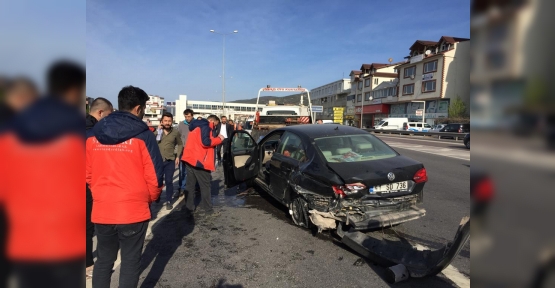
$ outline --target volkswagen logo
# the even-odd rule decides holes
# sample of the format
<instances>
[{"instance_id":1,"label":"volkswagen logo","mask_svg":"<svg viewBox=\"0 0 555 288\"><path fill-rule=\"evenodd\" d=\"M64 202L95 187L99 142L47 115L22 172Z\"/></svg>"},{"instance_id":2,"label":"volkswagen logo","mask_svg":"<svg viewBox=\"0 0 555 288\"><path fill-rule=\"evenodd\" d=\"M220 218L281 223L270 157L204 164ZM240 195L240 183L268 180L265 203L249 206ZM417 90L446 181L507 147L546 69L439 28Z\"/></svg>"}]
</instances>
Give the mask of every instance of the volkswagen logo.
<instances>
[{"instance_id":1,"label":"volkswagen logo","mask_svg":"<svg viewBox=\"0 0 555 288\"><path fill-rule=\"evenodd\" d=\"M395 174L393 172L389 172L387 176L390 181L393 181L395 178Z\"/></svg>"}]
</instances>

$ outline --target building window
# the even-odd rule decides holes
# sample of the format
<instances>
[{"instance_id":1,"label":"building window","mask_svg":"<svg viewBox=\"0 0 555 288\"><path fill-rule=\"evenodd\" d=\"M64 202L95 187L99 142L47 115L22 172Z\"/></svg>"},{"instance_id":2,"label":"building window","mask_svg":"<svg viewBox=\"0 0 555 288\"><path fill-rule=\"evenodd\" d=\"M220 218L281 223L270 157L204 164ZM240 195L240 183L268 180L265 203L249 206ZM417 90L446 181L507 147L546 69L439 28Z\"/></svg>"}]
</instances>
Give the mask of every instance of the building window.
<instances>
[{"instance_id":1,"label":"building window","mask_svg":"<svg viewBox=\"0 0 555 288\"><path fill-rule=\"evenodd\" d=\"M414 84L408 84L403 86L403 95L410 95L414 94Z\"/></svg>"},{"instance_id":2,"label":"building window","mask_svg":"<svg viewBox=\"0 0 555 288\"><path fill-rule=\"evenodd\" d=\"M205 109L205 105L201 104L199 104L199 109Z\"/></svg>"},{"instance_id":3,"label":"building window","mask_svg":"<svg viewBox=\"0 0 555 288\"><path fill-rule=\"evenodd\" d=\"M369 87L370 85L370 79L365 79L365 87Z\"/></svg>"},{"instance_id":4,"label":"building window","mask_svg":"<svg viewBox=\"0 0 555 288\"><path fill-rule=\"evenodd\" d=\"M197 104L193 104L192 107L192 109L199 109L199 105Z\"/></svg>"},{"instance_id":5,"label":"building window","mask_svg":"<svg viewBox=\"0 0 555 288\"><path fill-rule=\"evenodd\" d=\"M358 94L357 97L357 102L362 102L362 94Z\"/></svg>"},{"instance_id":6,"label":"building window","mask_svg":"<svg viewBox=\"0 0 555 288\"><path fill-rule=\"evenodd\" d=\"M363 87L362 88L363 84L364 83L360 82L358 84L358 89L362 89Z\"/></svg>"},{"instance_id":7,"label":"building window","mask_svg":"<svg viewBox=\"0 0 555 288\"><path fill-rule=\"evenodd\" d=\"M429 62L425 63L424 64L423 68L423 72L424 74L428 73L435 72L437 71L437 66L438 62L437 60Z\"/></svg>"},{"instance_id":8,"label":"building window","mask_svg":"<svg viewBox=\"0 0 555 288\"><path fill-rule=\"evenodd\" d=\"M217 105L211 105L211 109L213 110L217 110Z\"/></svg>"},{"instance_id":9,"label":"building window","mask_svg":"<svg viewBox=\"0 0 555 288\"><path fill-rule=\"evenodd\" d=\"M428 81L422 82L422 92L432 92L436 91L436 80L430 80L432 81Z\"/></svg>"},{"instance_id":10,"label":"building window","mask_svg":"<svg viewBox=\"0 0 555 288\"><path fill-rule=\"evenodd\" d=\"M379 80L377 79L379 78L375 78L374 80L374 84L376 84L377 85Z\"/></svg>"},{"instance_id":11,"label":"building window","mask_svg":"<svg viewBox=\"0 0 555 288\"><path fill-rule=\"evenodd\" d=\"M365 101L370 101L371 92L366 92L365 95Z\"/></svg>"},{"instance_id":12,"label":"building window","mask_svg":"<svg viewBox=\"0 0 555 288\"><path fill-rule=\"evenodd\" d=\"M416 70L416 66L412 66L412 67L405 68L404 71L404 78L408 78L415 75Z\"/></svg>"},{"instance_id":13,"label":"building window","mask_svg":"<svg viewBox=\"0 0 555 288\"><path fill-rule=\"evenodd\" d=\"M243 108L242 106L240 110L242 111L246 111L246 107L243 106Z\"/></svg>"}]
</instances>

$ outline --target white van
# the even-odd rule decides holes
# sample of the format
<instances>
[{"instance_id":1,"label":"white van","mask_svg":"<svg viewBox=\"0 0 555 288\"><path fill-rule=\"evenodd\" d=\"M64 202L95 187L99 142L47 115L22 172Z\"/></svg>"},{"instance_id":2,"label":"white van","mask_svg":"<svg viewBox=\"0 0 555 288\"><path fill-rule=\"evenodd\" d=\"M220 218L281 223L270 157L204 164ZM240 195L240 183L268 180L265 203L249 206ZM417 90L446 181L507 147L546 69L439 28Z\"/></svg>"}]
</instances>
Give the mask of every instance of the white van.
<instances>
[{"instance_id":1,"label":"white van","mask_svg":"<svg viewBox=\"0 0 555 288\"><path fill-rule=\"evenodd\" d=\"M406 128L406 123L409 123L408 118L383 118L374 128L374 129L383 130L405 130L403 129L404 125Z\"/></svg>"},{"instance_id":2,"label":"white van","mask_svg":"<svg viewBox=\"0 0 555 288\"><path fill-rule=\"evenodd\" d=\"M433 128L428 123L418 122L409 122L408 125L408 131L429 132L428 131Z\"/></svg>"}]
</instances>

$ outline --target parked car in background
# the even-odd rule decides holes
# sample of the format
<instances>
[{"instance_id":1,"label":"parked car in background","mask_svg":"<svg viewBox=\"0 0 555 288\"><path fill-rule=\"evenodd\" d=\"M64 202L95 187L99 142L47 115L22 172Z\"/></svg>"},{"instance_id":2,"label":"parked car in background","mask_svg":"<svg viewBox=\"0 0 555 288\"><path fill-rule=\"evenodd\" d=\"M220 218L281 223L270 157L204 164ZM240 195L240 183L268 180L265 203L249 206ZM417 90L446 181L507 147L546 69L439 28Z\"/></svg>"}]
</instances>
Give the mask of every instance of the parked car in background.
<instances>
[{"instance_id":1,"label":"parked car in background","mask_svg":"<svg viewBox=\"0 0 555 288\"><path fill-rule=\"evenodd\" d=\"M467 149L470 149L470 133L469 133L465 135L463 142Z\"/></svg>"},{"instance_id":2,"label":"parked car in background","mask_svg":"<svg viewBox=\"0 0 555 288\"><path fill-rule=\"evenodd\" d=\"M427 180L427 174L423 164L398 153L377 137L363 130L349 126L325 125L299 125L279 128L271 132L260 141L256 142L249 134L243 131L234 131L228 144L228 152L224 157L225 185L230 188L245 182L249 185L256 185L287 207L295 224L304 227L317 227L321 230L336 229L338 233L348 226L356 230L365 230L390 226L417 219L425 215L425 210L416 206L423 201L423 188Z\"/></svg>"},{"instance_id":3,"label":"parked car in background","mask_svg":"<svg viewBox=\"0 0 555 288\"><path fill-rule=\"evenodd\" d=\"M432 128L427 132L441 132L439 131L447 125L448 124L439 124L432 126Z\"/></svg>"},{"instance_id":4,"label":"parked car in background","mask_svg":"<svg viewBox=\"0 0 555 288\"><path fill-rule=\"evenodd\" d=\"M446 124L446 126L439 130L441 131L438 132L460 133L469 133L470 131L470 124L457 124L449 123L451 124ZM438 136L439 140L440 139L445 136Z\"/></svg>"},{"instance_id":5,"label":"parked car in background","mask_svg":"<svg viewBox=\"0 0 555 288\"><path fill-rule=\"evenodd\" d=\"M432 127L428 123L418 122L409 122L408 124L408 128L403 130L413 131L422 132L428 132Z\"/></svg>"}]
</instances>

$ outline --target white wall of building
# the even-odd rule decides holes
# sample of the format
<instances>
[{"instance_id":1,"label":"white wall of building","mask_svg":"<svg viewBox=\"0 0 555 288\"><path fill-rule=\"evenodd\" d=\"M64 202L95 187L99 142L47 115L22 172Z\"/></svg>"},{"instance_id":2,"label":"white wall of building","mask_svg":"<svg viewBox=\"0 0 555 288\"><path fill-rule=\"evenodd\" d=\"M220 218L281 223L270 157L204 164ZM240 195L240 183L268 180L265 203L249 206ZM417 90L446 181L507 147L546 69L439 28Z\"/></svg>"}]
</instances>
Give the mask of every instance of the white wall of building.
<instances>
[{"instance_id":1,"label":"white wall of building","mask_svg":"<svg viewBox=\"0 0 555 288\"><path fill-rule=\"evenodd\" d=\"M175 121L178 123L182 121L184 121L184 117L183 112L187 107L187 95L179 95L178 99L174 102L176 102L175 108L176 107L175 111L176 109Z\"/></svg>"}]
</instances>

